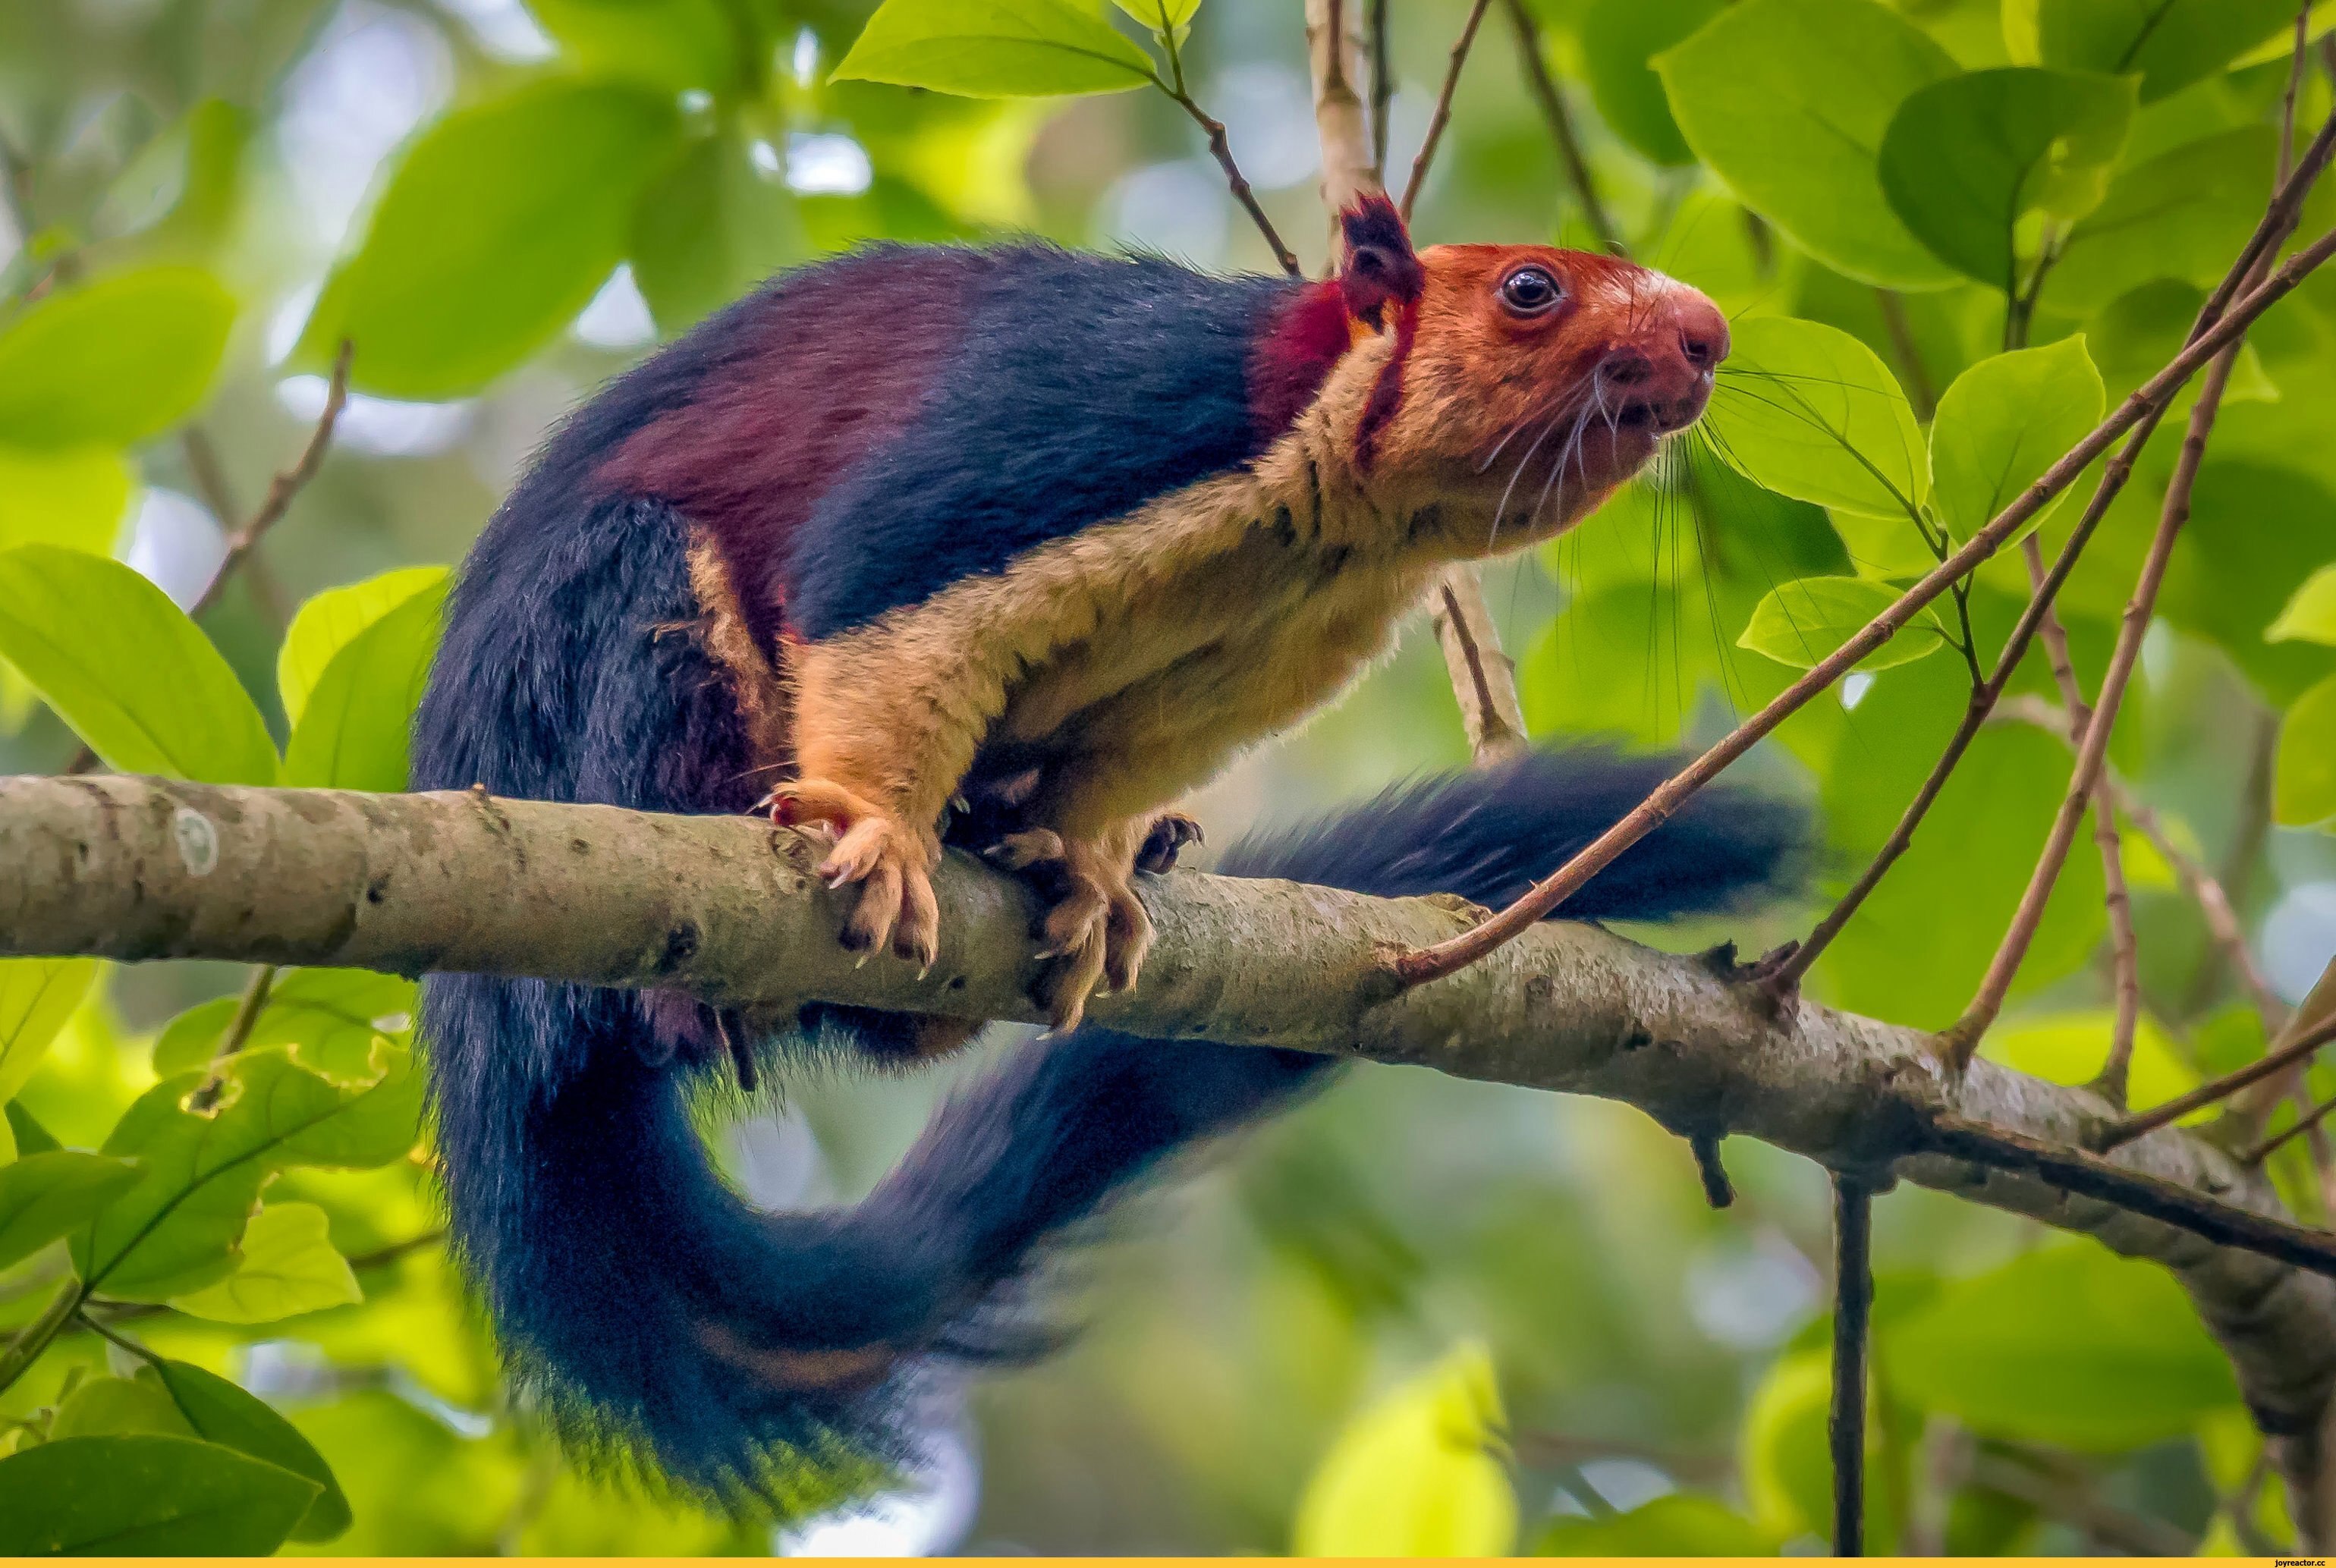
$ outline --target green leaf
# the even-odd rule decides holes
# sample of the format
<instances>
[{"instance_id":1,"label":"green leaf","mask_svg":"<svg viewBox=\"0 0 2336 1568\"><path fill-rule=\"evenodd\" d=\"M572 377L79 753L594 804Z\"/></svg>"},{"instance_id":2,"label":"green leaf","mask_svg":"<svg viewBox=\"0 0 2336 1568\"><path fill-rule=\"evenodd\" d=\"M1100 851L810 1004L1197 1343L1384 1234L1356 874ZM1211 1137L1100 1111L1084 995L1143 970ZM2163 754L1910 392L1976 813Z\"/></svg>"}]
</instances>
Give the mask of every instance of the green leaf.
<instances>
[{"instance_id":1,"label":"green leaf","mask_svg":"<svg viewBox=\"0 0 2336 1568\"><path fill-rule=\"evenodd\" d=\"M1029 97L1122 91L1141 87L1153 80L1152 62L1137 45L1098 15L1066 0L883 0L832 74L832 79L880 82L976 97Z\"/></svg>"},{"instance_id":2,"label":"green leaf","mask_svg":"<svg viewBox=\"0 0 2336 1568\"><path fill-rule=\"evenodd\" d=\"M310 1507L319 1490L315 1481L219 1445L164 1436L74 1437L26 1448L0 1461L0 1553L17 1555L89 1554L260 1556L275 1550Z\"/></svg>"},{"instance_id":3,"label":"green leaf","mask_svg":"<svg viewBox=\"0 0 2336 1568\"><path fill-rule=\"evenodd\" d=\"M1535 1556L1644 1557L1775 1556L1780 1539L1716 1499L1684 1493L1658 1498L1632 1510L1600 1519L1560 1518L1552 1524L1533 1548Z\"/></svg>"},{"instance_id":4,"label":"green leaf","mask_svg":"<svg viewBox=\"0 0 2336 1568\"><path fill-rule=\"evenodd\" d=\"M411 1032L417 992L413 980L365 970L318 968L283 971L276 980L246 1042L247 1049L298 1045L302 1059L326 1072L346 1076L365 1073L377 1044L404 1045ZM152 1059L155 1074L166 1077L208 1066L238 1007L238 998L228 995L199 1005L174 1018L156 1040Z\"/></svg>"},{"instance_id":5,"label":"green leaf","mask_svg":"<svg viewBox=\"0 0 2336 1568\"><path fill-rule=\"evenodd\" d=\"M423 588L358 634L327 664L287 745L284 776L289 784L389 792L404 791L409 780L411 729L441 631L445 585L443 574L436 584Z\"/></svg>"},{"instance_id":6,"label":"green leaf","mask_svg":"<svg viewBox=\"0 0 2336 1568\"><path fill-rule=\"evenodd\" d=\"M1873 0L1744 0L1653 61L1687 145L1744 201L1828 265L1862 281L1902 288L1942 287L1955 277L1907 230L1885 199L1875 162L1887 128L1902 102L1916 90L1955 72L1954 61L1922 31Z\"/></svg>"},{"instance_id":7,"label":"green leaf","mask_svg":"<svg viewBox=\"0 0 2336 1568\"><path fill-rule=\"evenodd\" d=\"M1578 26L1582 58L1594 101L1604 122L1634 149L1658 163L1679 167L1696 160L1671 113L1661 81L1649 61L1704 26L1724 8L1724 0L1594 0Z\"/></svg>"},{"instance_id":8,"label":"green leaf","mask_svg":"<svg viewBox=\"0 0 2336 1568\"><path fill-rule=\"evenodd\" d=\"M1883 585L1862 578L1817 577L1795 579L1773 590L1760 601L1737 645L1796 668L1809 668L1825 659L1896 601L1900 594ZM1935 619L1926 610L1854 667L1871 672L1913 662L1948 646Z\"/></svg>"},{"instance_id":9,"label":"green leaf","mask_svg":"<svg viewBox=\"0 0 2336 1568\"><path fill-rule=\"evenodd\" d=\"M233 1382L183 1361L164 1360L140 1370L139 1381L153 1380L164 1388L190 1429L201 1437L305 1477L321 1490L291 1533L291 1538L307 1542L338 1536L351 1523L351 1506L325 1459L297 1429L267 1403Z\"/></svg>"},{"instance_id":10,"label":"green leaf","mask_svg":"<svg viewBox=\"0 0 2336 1568\"><path fill-rule=\"evenodd\" d=\"M1931 434L1932 502L1937 515L1956 539L1967 539L1986 525L2100 422L2106 403L2106 389L2079 335L2040 347L2005 353L1980 362L1958 376L1941 397ZM2065 492L2020 531L2031 530L2057 507Z\"/></svg>"},{"instance_id":11,"label":"green leaf","mask_svg":"<svg viewBox=\"0 0 2336 1568\"><path fill-rule=\"evenodd\" d=\"M1155 34L1182 30L1189 24L1199 8L1202 0L1113 0L1124 13Z\"/></svg>"},{"instance_id":12,"label":"green leaf","mask_svg":"<svg viewBox=\"0 0 2336 1568\"><path fill-rule=\"evenodd\" d=\"M100 1376L83 1380L59 1407L49 1434L53 1439L112 1436L140 1433L184 1437L196 1437L158 1381Z\"/></svg>"},{"instance_id":13,"label":"green leaf","mask_svg":"<svg viewBox=\"0 0 2336 1568\"><path fill-rule=\"evenodd\" d=\"M1737 323L1732 357L1718 382L1708 419L1722 458L1754 482L1778 493L1825 506L1896 521L1906 519L1923 498L1928 483L1927 448L1908 402L1894 378L1871 349L1851 335L1821 324L1786 317L1756 317Z\"/></svg>"},{"instance_id":14,"label":"green leaf","mask_svg":"<svg viewBox=\"0 0 2336 1568\"><path fill-rule=\"evenodd\" d=\"M2011 66L1951 77L1918 90L1903 101L1880 146L1880 180L1894 212L1937 257L1979 280L2010 293L2019 280L2013 233L2021 215L2039 207L2065 220L2081 217L2102 200L2108 170L2123 148L2135 105L2135 85L2127 78Z\"/></svg>"},{"instance_id":15,"label":"green leaf","mask_svg":"<svg viewBox=\"0 0 2336 1568\"><path fill-rule=\"evenodd\" d=\"M2150 102L2212 74L2293 22L2296 0L2013 0L2033 30L2038 54L2044 63L2098 72L2139 73L2141 101Z\"/></svg>"},{"instance_id":16,"label":"green leaf","mask_svg":"<svg viewBox=\"0 0 2336 1568\"><path fill-rule=\"evenodd\" d=\"M2280 726L2274 772L2274 818L2282 825L2311 826L2336 820L2336 677L2331 677L2307 690L2288 709Z\"/></svg>"},{"instance_id":17,"label":"green leaf","mask_svg":"<svg viewBox=\"0 0 2336 1568\"><path fill-rule=\"evenodd\" d=\"M349 1264L329 1242L329 1221L323 1208L304 1202L270 1204L249 1220L241 1241L239 1260L229 1276L204 1289L173 1298L170 1304L180 1311L213 1321L240 1324L262 1323L360 1301L365 1298Z\"/></svg>"},{"instance_id":18,"label":"green leaf","mask_svg":"<svg viewBox=\"0 0 2336 1568\"><path fill-rule=\"evenodd\" d=\"M305 330L297 360L321 365L344 338L353 341L352 383L365 391L396 398L443 399L473 392L524 359L569 324L623 258L635 202L648 177L670 158L679 133L678 112L671 99L638 87L553 79L452 113L423 135L396 170L373 218L363 245L330 278Z\"/></svg>"},{"instance_id":19,"label":"green leaf","mask_svg":"<svg viewBox=\"0 0 2336 1568\"><path fill-rule=\"evenodd\" d=\"M109 766L122 773L155 774L209 783L272 784L277 780L277 759L258 710L209 638L159 589L124 564L77 550L36 543L0 551L0 657L5 657Z\"/></svg>"},{"instance_id":20,"label":"green leaf","mask_svg":"<svg viewBox=\"0 0 2336 1568\"><path fill-rule=\"evenodd\" d=\"M0 959L0 1102L10 1101L27 1081L54 1038L85 996L98 971L98 960L89 959L23 958Z\"/></svg>"},{"instance_id":21,"label":"green leaf","mask_svg":"<svg viewBox=\"0 0 2336 1568\"><path fill-rule=\"evenodd\" d=\"M103 555L111 553L126 519L134 480L128 463L117 449L91 446L32 453L0 445L0 548L27 543L49 543Z\"/></svg>"},{"instance_id":22,"label":"green leaf","mask_svg":"<svg viewBox=\"0 0 2336 1568\"><path fill-rule=\"evenodd\" d=\"M64 448L87 443L126 445L170 429L200 406L217 373L235 313L234 302L213 278L191 268L168 267L124 273L42 300L0 336L0 443L25 448Z\"/></svg>"},{"instance_id":23,"label":"green leaf","mask_svg":"<svg viewBox=\"0 0 2336 1568\"><path fill-rule=\"evenodd\" d=\"M673 92L690 90L724 92L741 82L741 36L715 0L529 0L528 8L587 76L642 83Z\"/></svg>"},{"instance_id":24,"label":"green leaf","mask_svg":"<svg viewBox=\"0 0 2336 1568\"><path fill-rule=\"evenodd\" d=\"M1893 1390L1926 1410L1955 1416L1981 1436L2110 1452L2127 1450L2185 1434L2205 1414L2234 1404L2240 1397L2227 1360L2209 1337L2177 1282L2159 1266L2117 1257L2090 1242L2041 1247L1991 1272L1948 1283L1925 1308L1882 1334L1881 1352Z\"/></svg>"},{"instance_id":25,"label":"green leaf","mask_svg":"<svg viewBox=\"0 0 2336 1568\"><path fill-rule=\"evenodd\" d=\"M1505 1555L1514 1548L1518 1507L1504 1468L1496 1455L1504 1441L1504 1419L1490 1358L1481 1346L1467 1345L1365 1410L1340 1433L1305 1488L1294 1521L1293 1554L1303 1556L1439 1556Z\"/></svg>"},{"instance_id":26,"label":"green leaf","mask_svg":"<svg viewBox=\"0 0 2336 1568\"><path fill-rule=\"evenodd\" d=\"M2274 172L2276 133L2267 126L2251 125L2195 140L2118 173L2099 206L2073 227L2039 296L2047 308L2067 315L2088 315L2139 285L2168 277L2207 287L2218 282L2261 217Z\"/></svg>"},{"instance_id":27,"label":"green leaf","mask_svg":"<svg viewBox=\"0 0 2336 1568\"><path fill-rule=\"evenodd\" d=\"M2297 590L2263 636L2270 641L2302 640L2336 646L2336 563L2318 569Z\"/></svg>"},{"instance_id":28,"label":"green leaf","mask_svg":"<svg viewBox=\"0 0 2336 1568\"><path fill-rule=\"evenodd\" d=\"M295 615L278 651L277 669L279 694L288 722L298 725L309 697L334 657L373 624L422 591L443 585L449 575L446 567L426 566L388 570L361 581L325 590L305 601Z\"/></svg>"},{"instance_id":29,"label":"green leaf","mask_svg":"<svg viewBox=\"0 0 2336 1568\"><path fill-rule=\"evenodd\" d=\"M780 268L808 257L811 248L794 197L783 182L764 177L754 168L745 146L727 136L695 140L645 189L634 218L630 249L634 278L661 331L672 336L744 293Z\"/></svg>"},{"instance_id":30,"label":"green leaf","mask_svg":"<svg viewBox=\"0 0 2336 1568\"><path fill-rule=\"evenodd\" d=\"M88 1221L135 1178L135 1167L127 1161L72 1151L27 1153L0 1167L0 1270L12 1266Z\"/></svg>"},{"instance_id":31,"label":"green leaf","mask_svg":"<svg viewBox=\"0 0 2336 1568\"><path fill-rule=\"evenodd\" d=\"M204 1076L196 1072L163 1080L132 1105L108 1136L103 1153L138 1157L141 1178L73 1240L75 1266L90 1287L123 1300L164 1300L201 1289L229 1275L235 1266L235 1248L268 1178L282 1166L297 1164L357 1168L388 1163L408 1152L417 1135L421 1084L406 1049L376 1046L370 1077L329 1076L308 1066L297 1047L246 1050L229 1060L218 1104L206 1114L188 1103Z\"/></svg>"}]
</instances>

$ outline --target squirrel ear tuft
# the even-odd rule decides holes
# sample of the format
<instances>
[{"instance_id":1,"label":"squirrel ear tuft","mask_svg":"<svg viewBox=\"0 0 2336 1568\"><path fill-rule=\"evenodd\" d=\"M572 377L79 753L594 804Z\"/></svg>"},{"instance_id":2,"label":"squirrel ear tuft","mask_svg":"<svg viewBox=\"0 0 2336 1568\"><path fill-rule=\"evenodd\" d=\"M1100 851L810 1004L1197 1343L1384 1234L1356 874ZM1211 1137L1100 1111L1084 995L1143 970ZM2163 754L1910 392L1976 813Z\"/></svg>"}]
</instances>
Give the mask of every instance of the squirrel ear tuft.
<instances>
[{"instance_id":1,"label":"squirrel ear tuft","mask_svg":"<svg viewBox=\"0 0 2336 1568\"><path fill-rule=\"evenodd\" d=\"M1376 329L1381 328L1385 305L1408 303L1418 298L1424 285L1424 268L1412 247L1406 225L1394 203L1382 193L1363 196L1339 215L1345 254L1338 278L1348 313Z\"/></svg>"}]
</instances>

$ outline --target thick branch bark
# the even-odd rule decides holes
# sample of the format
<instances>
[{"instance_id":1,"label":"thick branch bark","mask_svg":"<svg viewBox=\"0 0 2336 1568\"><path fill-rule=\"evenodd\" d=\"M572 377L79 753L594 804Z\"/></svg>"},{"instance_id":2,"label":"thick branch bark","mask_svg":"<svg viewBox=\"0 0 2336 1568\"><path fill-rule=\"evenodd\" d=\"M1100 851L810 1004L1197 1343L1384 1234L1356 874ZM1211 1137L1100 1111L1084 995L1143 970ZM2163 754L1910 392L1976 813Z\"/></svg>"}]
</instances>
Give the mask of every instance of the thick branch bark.
<instances>
[{"instance_id":1,"label":"thick branch bark","mask_svg":"<svg viewBox=\"0 0 2336 1568\"><path fill-rule=\"evenodd\" d=\"M2065 1151L2117 1118L2100 1097L1977 1061L1960 1077L1945 1070L1922 1032L1803 1003L1778 1010L1724 962L1659 953L1590 926L1552 922L1447 979L1404 989L1388 977L1388 955L1453 934L1477 912L1446 901L1380 901L1307 886L1181 874L1146 885L1160 938L1137 993L1097 998L1096 1018L1148 1035L1288 1046L1629 1102L1684 1135L1749 1135L1843 1170L1899 1176L2079 1232L2174 1270L2231 1356L2256 1415L2291 1452L2290 1476L2317 1475L2318 1427L2336 1378L2336 1281L2039 1179L1939 1152L1975 1125ZM124 777L0 779L0 952L357 966L405 973L463 969L626 987L676 987L722 1003L776 1005L816 998L978 1018L1037 1018L1027 998L1033 906L1022 888L953 855L937 880L946 935L940 961L927 978L887 957L861 967L835 943L841 910L814 879L810 841L753 819L673 817L449 794L403 796L218 787ZM2148 1177L2151 1191L2283 1222L2270 1187L2209 1143L2170 1127L2135 1140L2088 1167Z\"/></svg>"}]
</instances>

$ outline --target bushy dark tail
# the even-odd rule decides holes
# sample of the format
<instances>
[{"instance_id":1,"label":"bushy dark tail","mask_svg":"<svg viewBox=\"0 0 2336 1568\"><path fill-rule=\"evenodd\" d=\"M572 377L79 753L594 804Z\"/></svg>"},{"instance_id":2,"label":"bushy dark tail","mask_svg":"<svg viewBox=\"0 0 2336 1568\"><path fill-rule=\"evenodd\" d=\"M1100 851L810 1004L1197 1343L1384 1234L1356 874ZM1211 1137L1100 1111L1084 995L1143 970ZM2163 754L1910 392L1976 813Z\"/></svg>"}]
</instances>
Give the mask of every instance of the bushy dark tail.
<instances>
[{"instance_id":1,"label":"bushy dark tail","mask_svg":"<svg viewBox=\"0 0 2336 1568\"><path fill-rule=\"evenodd\" d=\"M468 976L428 979L423 997L442 1167L456 1251L486 1300L518 1384L573 1442L646 1458L681 1485L716 1496L811 1505L857 1461L897 1453L889 1416L933 1359L995 1351L1000 1306L1047 1242L1181 1147L1278 1109L1322 1078L1327 1058L1279 1050L1136 1041L1098 1027L1024 1047L945 1106L900 1166L858 1206L772 1215L743 1203L712 1167L689 1105L696 1081L727 1068L709 1015L683 998ZM524 489L486 533L450 604L447 636L417 727L416 784L679 811L738 810L755 794L721 677L682 628L694 618L678 519L647 503L606 502L579 523L530 530ZM1319 824L1237 846L1222 869L1392 894L1439 891L1498 904L1621 815L1668 770L1668 763L1575 751L1402 788ZM1654 917L1716 907L1776 878L1794 858L1804 827L1793 811L1728 791L1710 791L1574 898L1570 915Z\"/></svg>"}]
</instances>

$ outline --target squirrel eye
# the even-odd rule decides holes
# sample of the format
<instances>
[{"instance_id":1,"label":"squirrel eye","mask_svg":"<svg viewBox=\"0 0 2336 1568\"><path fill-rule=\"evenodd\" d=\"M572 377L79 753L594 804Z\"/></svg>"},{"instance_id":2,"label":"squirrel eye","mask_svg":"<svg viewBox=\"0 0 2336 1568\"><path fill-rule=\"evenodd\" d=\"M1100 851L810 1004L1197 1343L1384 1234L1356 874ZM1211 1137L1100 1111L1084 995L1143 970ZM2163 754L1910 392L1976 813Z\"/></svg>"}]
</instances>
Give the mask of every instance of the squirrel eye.
<instances>
[{"instance_id":1,"label":"squirrel eye","mask_svg":"<svg viewBox=\"0 0 2336 1568\"><path fill-rule=\"evenodd\" d=\"M1555 307L1562 299L1562 290L1550 273L1543 268L1530 266L1518 268L1502 280L1498 290L1503 303L1517 314L1529 316L1541 314Z\"/></svg>"}]
</instances>

